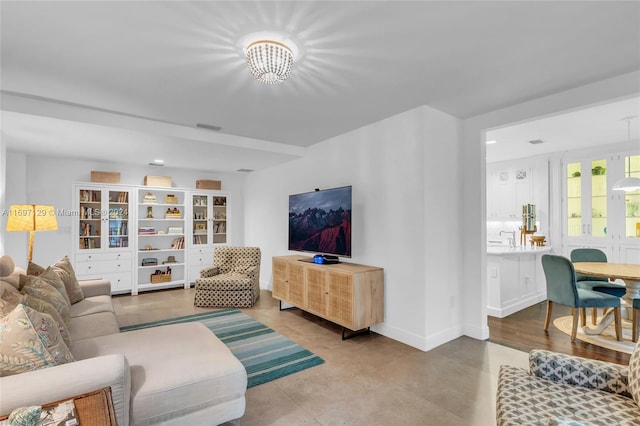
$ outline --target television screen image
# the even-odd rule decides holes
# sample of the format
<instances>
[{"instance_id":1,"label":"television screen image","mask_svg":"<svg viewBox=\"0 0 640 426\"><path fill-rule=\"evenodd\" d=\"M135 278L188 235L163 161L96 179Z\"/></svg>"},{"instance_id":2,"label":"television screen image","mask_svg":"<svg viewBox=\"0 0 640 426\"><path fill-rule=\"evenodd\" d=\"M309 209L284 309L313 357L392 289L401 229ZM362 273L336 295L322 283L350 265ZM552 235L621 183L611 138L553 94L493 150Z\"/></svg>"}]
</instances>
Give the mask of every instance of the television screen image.
<instances>
[{"instance_id":1,"label":"television screen image","mask_svg":"<svg viewBox=\"0 0 640 426\"><path fill-rule=\"evenodd\" d=\"M311 252L336 256L351 257L351 223L352 201L352 186L343 187L292 195L289 196L289 250Z\"/></svg>"}]
</instances>

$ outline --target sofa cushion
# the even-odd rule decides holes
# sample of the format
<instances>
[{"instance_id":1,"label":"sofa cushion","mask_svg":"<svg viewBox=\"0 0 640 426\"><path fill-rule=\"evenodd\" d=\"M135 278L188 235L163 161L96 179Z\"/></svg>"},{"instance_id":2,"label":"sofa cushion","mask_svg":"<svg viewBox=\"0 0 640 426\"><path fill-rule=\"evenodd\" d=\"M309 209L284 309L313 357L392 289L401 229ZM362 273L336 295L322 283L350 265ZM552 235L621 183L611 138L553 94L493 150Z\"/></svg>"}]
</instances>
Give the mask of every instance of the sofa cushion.
<instances>
[{"instance_id":1,"label":"sofa cushion","mask_svg":"<svg viewBox=\"0 0 640 426\"><path fill-rule=\"evenodd\" d=\"M114 312L113 306L111 301L111 297L106 295L88 297L70 306L70 314L71 318L75 318L93 314L103 312Z\"/></svg>"},{"instance_id":2,"label":"sofa cushion","mask_svg":"<svg viewBox=\"0 0 640 426\"><path fill-rule=\"evenodd\" d=\"M629 390L636 404L640 407L640 342L636 344L636 345L632 354L630 358L628 378L629 384L628 383Z\"/></svg>"},{"instance_id":3,"label":"sofa cushion","mask_svg":"<svg viewBox=\"0 0 640 426\"><path fill-rule=\"evenodd\" d=\"M0 377L26 372L74 361L72 354L66 346L54 321L49 315L40 313L30 308L20 304L9 314L0 319L0 348L1 353L0 364Z\"/></svg>"},{"instance_id":4,"label":"sofa cushion","mask_svg":"<svg viewBox=\"0 0 640 426\"><path fill-rule=\"evenodd\" d=\"M68 328L74 348L77 341L85 339L119 333L119 328L115 314L112 312L101 312L79 317L71 318Z\"/></svg>"},{"instance_id":5,"label":"sofa cushion","mask_svg":"<svg viewBox=\"0 0 640 426\"><path fill-rule=\"evenodd\" d=\"M631 398L598 390L583 388L579 386L559 383L531 376L524 369L508 366L501 366L498 379L497 404L497 422L499 426L522 425L545 425L554 419L570 419L577 422L600 425L627 424L635 424L640 415L640 410Z\"/></svg>"},{"instance_id":6,"label":"sofa cushion","mask_svg":"<svg viewBox=\"0 0 640 426\"><path fill-rule=\"evenodd\" d=\"M21 293L28 294L43 300L51 304L60 314L65 324L69 325L70 315L70 306L61 294L51 285L45 280L35 276L21 275L20 280Z\"/></svg>"},{"instance_id":7,"label":"sofa cushion","mask_svg":"<svg viewBox=\"0 0 640 426\"><path fill-rule=\"evenodd\" d=\"M73 352L79 360L109 354L123 354L128 360L131 370L131 424L144 425L165 422L170 425L172 420L188 415L209 406L235 401L243 401L247 383L247 375L243 366L224 344L203 324L196 322L169 325L114 334L75 342Z\"/></svg>"},{"instance_id":8,"label":"sofa cushion","mask_svg":"<svg viewBox=\"0 0 640 426\"><path fill-rule=\"evenodd\" d=\"M4 316L7 315L14 310L17 305L22 304L36 310L38 312L50 315L55 322L62 337L66 345L70 348L71 342L70 335L66 326L62 318L56 309L49 303L41 299L29 295L25 295L18 293L12 293L6 292L0 299L0 316Z\"/></svg>"}]
</instances>

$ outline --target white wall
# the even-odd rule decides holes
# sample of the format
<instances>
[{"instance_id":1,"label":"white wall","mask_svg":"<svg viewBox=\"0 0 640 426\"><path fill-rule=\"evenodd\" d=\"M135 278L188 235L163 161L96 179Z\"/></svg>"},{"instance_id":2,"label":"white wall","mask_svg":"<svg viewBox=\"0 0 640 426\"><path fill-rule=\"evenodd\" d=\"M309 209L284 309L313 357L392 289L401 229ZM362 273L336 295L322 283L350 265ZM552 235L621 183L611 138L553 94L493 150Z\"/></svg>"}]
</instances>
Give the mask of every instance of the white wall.
<instances>
[{"instance_id":1,"label":"white wall","mask_svg":"<svg viewBox=\"0 0 640 426\"><path fill-rule=\"evenodd\" d=\"M243 187L244 175L215 173L200 171L145 166L139 167L128 164L118 164L94 161L55 158L9 152L7 164L7 204L16 204L27 203L52 205L58 210L62 209L74 211L78 209L73 204L73 184L79 182L90 182L90 170L116 171L121 173L121 184L136 185L143 185L145 175L171 176L174 188L195 188L195 181L199 179L214 179L222 181L222 190L229 194L230 244L244 244L244 200ZM34 262L44 265L52 264L66 254L70 255L77 238L72 238L72 217L58 216L58 231L36 232L34 244ZM7 233L6 253L13 257L17 265L26 265L26 255L28 240L25 233ZM1 225L6 227L6 218Z\"/></svg>"},{"instance_id":2,"label":"white wall","mask_svg":"<svg viewBox=\"0 0 640 426\"><path fill-rule=\"evenodd\" d=\"M485 130L500 127L572 110L634 96L640 93L640 72L634 72L555 94L467 119L463 121L462 151L460 161L464 172L462 185L464 201L471 207L463 209L463 217L459 223L464 237L462 256L463 270L461 280L463 287L463 334L480 339L486 339L490 336L487 324L486 238L486 168L484 136ZM550 207L555 212L555 207Z\"/></svg>"},{"instance_id":3,"label":"white wall","mask_svg":"<svg viewBox=\"0 0 640 426\"><path fill-rule=\"evenodd\" d=\"M0 133L0 216L3 217L7 216L3 214L6 210L5 198L6 178L6 146L4 140L4 134ZM0 257L4 254L5 227L3 225L0 229Z\"/></svg>"},{"instance_id":4,"label":"white wall","mask_svg":"<svg viewBox=\"0 0 640 426\"><path fill-rule=\"evenodd\" d=\"M459 250L456 226L444 228L437 221L457 215L458 194L456 189L442 186L442 174L452 178L454 187L457 174L457 120L426 106L395 116L309 147L306 157L267 170L255 172L247 179L245 191L246 198L245 231L247 244L261 246L263 253L262 280L272 280L270 257L287 254L288 222L288 195L297 193L346 185L353 185L352 262L384 267L385 271L385 322L373 328L378 332L422 349L428 349L449 340L456 331L443 334L443 330L456 329L456 310L449 305L449 299L456 301L459 297L456 279L458 264L450 253ZM444 307L439 297L446 297Z\"/></svg>"}]
</instances>

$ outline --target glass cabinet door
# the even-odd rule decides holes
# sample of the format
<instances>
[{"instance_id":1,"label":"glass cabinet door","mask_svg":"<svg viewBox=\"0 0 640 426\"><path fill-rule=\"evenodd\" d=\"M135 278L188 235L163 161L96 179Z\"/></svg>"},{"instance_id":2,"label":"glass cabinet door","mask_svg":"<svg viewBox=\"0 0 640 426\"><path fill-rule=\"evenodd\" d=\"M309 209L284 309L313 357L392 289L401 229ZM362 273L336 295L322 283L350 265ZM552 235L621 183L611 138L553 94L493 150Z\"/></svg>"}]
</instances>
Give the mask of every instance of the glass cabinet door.
<instances>
[{"instance_id":1,"label":"glass cabinet door","mask_svg":"<svg viewBox=\"0 0 640 426\"><path fill-rule=\"evenodd\" d=\"M582 179L581 162L575 162L567 164L567 235L570 237L578 237L582 236Z\"/></svg>"},{"instance_id":2,"label":"glass cabinet door","mask_svg":"<svg viewBox=\"0 0 640 426\"><path fill-rule=\"evenodd\" d=\"M607 166L606 160L592 160L590 169L591 181L591 223L589 229L591 235L595 237L605 237L607 233Z\"/></svg>"},{"instance_id":3,"label":"glass cabinet door","mask_svg":"<svg viewBox=\"0 0 640 426\"><path fill-rule=\"evenodd\" d=\"M206 195L198 195L196 194L192 196L193 234L193 246L200 246L210 244L209 237L209 197Z\"/></svg>"},{"instance_id":4,"label":"glass cabinet door","mask_svg":"<svg viewBox=\"0 0 640 426\"><path fill-rule=\"evenodd\" d=\"M129 246L129 193L125 191L108 191L108 225L109 231L108 244L109 248L120 248Z\"/></svg>"},{"instance_id":5,"label":"glass cabinet door","mask_svg":"<svg viewBox=\"0 0 640 426\"><path fill-rule=\"evenodd\" d=\"M625 237L631 237L640 238L640 190L635 190L637 191L626 192L625 197ZM628 176L640 178L640 155L633 155L624 158L625 164L625 172L624 176Z\"/></svg>"},{"instance_id":6,"label":"glass cabinet door","mask_svg":"<svg viewBox=\"0 0 640 426\"><path fill-rule=\"evenodd\" d=\"M79 206L79 249L83 250L92 249L101 249L102 221L101 215L102 211L102 191L95 189L80 189L78 194Z\"/></svg>"},{"instance_id":7,"label":"glass cabinet door","mask_svg":"<svg viewBox=\"0 0 640 426\"><path fill-rule=\"evenodd\" d=\"M567 237L589 237L602 238L607 236L607 196L608 192L607 185L607 160L603 159L568 163L566 169L566 197Z\"/></svg>"}]
</instances>

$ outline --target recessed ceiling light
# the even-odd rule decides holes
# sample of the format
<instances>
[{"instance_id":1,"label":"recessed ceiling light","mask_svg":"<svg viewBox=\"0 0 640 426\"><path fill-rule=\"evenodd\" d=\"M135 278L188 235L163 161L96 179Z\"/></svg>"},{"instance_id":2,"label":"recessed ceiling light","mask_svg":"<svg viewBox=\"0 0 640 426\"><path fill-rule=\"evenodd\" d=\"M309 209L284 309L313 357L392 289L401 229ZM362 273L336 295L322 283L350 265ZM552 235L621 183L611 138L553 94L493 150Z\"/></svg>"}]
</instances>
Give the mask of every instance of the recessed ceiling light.
<instances>
[{"instance_id":1,"label":"recessed ceiling light","mask_svg":"<svg viewBox=\"0 0 640 426\"><path fill-rule=\"evenodd\" d=\"M487 141L486 142L487 145L492 144L494 144L498 142L495 140L489 140Z\"/></svg>"}]
</instances>

